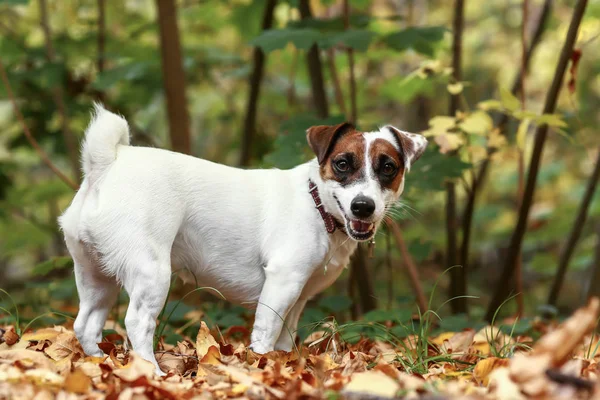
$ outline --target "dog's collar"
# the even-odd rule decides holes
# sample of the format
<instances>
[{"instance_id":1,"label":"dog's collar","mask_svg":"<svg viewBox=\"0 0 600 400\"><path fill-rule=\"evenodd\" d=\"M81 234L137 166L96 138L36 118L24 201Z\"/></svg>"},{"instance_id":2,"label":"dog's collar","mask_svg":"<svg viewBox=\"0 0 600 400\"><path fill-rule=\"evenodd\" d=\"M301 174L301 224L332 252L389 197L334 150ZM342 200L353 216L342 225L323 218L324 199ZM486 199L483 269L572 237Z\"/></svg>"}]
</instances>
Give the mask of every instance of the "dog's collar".
<instances>
[{"instance_id":1,"label":"dog's collar","mask_svg":"<svg viewBox=\"0 0 600 400\"><path fill-rule=\"evenodd\" d=\"M317 186L313 181L309 179L309 192L315 204L315 208L317 209L323 220L326 228L327 232L331 234L335 232L336 228L345 233L344 226L329 213L325 210L321 200L319 194Z\"/></svg>"}]
</instances>

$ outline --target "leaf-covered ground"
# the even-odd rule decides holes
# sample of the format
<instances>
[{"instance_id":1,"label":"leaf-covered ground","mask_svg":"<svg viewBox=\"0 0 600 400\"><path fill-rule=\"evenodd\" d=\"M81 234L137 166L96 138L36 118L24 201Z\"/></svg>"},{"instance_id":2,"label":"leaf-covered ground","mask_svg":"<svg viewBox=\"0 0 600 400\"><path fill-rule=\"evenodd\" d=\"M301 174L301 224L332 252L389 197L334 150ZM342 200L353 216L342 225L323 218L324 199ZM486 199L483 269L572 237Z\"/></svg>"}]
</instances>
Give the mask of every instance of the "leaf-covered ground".
<instances>
[{"instance_id":1,"label":"leaf-covered ground","mask_svg":"<svg viewBox=\"0 0 600 400\"><path fill-rule=\"evenodd\" d=\"M0 332L0 399L139 399L270 398L274 399L321 398L441 398L505 399L548 398L581 399L600 398L596 352L598 341L592 333L597 323L599 302L595 299L562 323L539 323L537 329L544 333L536 342L530 337L508 335L489 326L479 331L468 329L427 338L416 335L405 337L402 344L365 339L353 344L345 343L327 329L313 333L298 350L290 353L278 352L260 355L246 349L248 332L245 328L233 328L226 332L211 332L203 322L195 340L187 339L174 345L162 344L157 356L164 371L169 371L166 377L155 377L153 366L122 346L124 332L119 328L99 345L107 356L99 358L85 356L72 330L62 326L49 327L18 335L12 327L4 327Z\"/></svg>"}]
</instances>

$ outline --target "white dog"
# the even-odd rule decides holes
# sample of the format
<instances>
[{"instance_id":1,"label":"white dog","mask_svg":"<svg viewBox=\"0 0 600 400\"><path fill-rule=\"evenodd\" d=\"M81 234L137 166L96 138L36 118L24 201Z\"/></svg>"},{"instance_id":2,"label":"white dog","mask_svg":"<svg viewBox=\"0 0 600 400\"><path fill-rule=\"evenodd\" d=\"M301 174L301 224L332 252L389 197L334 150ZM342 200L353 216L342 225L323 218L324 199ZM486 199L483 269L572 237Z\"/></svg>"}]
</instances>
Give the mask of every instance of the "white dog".
<instances>
[{"instance_id":1,"label":"white dog","mask_svg":"<svg viewBox=\"0 0 600 400\"><path fill-rule=\"evenodd\" d=\"M85 178L72 203L60 219L67 246L73 258L80 308L74 327L77 336L87 355L102 356L98 345L104 323L122 285L131 299L124 323L133 349L156 366L156 373L162 374L153 352L153 338L157 317L166 300L172 271L186 268L202 285L216 288L230 301L257 307L251 339L251 347L255 352L264 353L274 350L291 351L300 315L308 299L330 286L346 266L358 242L372 239L387 209L396 202L403 190L405 173L425 149L427 142L422 136L403 132L389 125L374 132L359 132L350 124L311 127L307 132L308 142L317 158L289 170L242 170L164 150L130 146L128 124L123 118L96 105L95 114L87 130L82 152L82 161Z\"/></svg>"}]
</instances>

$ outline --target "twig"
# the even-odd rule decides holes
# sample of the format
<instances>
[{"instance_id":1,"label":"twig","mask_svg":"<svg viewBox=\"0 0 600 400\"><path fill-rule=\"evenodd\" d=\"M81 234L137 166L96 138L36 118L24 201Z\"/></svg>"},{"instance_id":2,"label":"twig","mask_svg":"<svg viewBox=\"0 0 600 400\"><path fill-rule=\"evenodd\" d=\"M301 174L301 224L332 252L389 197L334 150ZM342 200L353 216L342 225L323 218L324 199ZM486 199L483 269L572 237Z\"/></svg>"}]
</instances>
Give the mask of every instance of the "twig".
<instances>
[{"instance_id":1,"label":"twig","mask_svg":"<svg viewBox=\"0 0 600 400\"><path fill-rule=\"evenodd\" d=\"M589 207L594 196L600 175L600 148L599 146L593 172L589 179L585 194L582 199L577 215L570 232L566 244L561 253L558 265L558 270L555 276L548 300L548 304L555 305L557 301L568 265L577 243L580 237L587 218Z\"/></svg>"},{"instance_id":2,"label":"twig","mask_svg":"<svg viewBox=\"0 0 600 400\"><path fill-rule=\"evenodd\" d=\"M517 224L511 238L502 274L499 283L490 303L486 315L486 320L491 321L494 317L495 312L505 299L508 292L511 279L514 275L516 261L520 253L522 241L527 228L527 223L530 209L533 202L533 198L544 145L547 138L548 124L541 124L536 130L534 148L531 157L523 199L519 212ZM565 41L558 62L551 86L546 98L543 114L550 114L554 112L566 69L570 59L577 37L579 26L586 8L587 0L578 0L574 10Z\"/></svg>"},{"instance_id":3,"label":"twig","mask_svg":"<svg viewBox=\"0 0 600 400\"><path fill-rule=\"evenodd\" d=\"M100 74L104 71L105 63L105 35L106 29L105 6L105 0L97 0L98 15L98 19L97 50L98 51L97 58L97 73ZM98 100L103 103L105 102L105 93L101 89L98 93Z\"/></svg>"},{"instance_id":4,"label":"twig","mask_svg":"<svg viewBox=\"0 0 600 400\"><path fill-rule=\"evenodd\" d=\"M458 258L457 241L457 215L456 192L456 183L449 180L446 184L446 230L447 238L446 261L446 267L457 265ZM464 23L464 0L456 0L453 22L453 37L452 50L453 82L459 82L462 80L462 38ZM465 297L467 289L467 273L466 268L454 268L450 270L450 284L449 297L457 299L451 302L451 308L453 313L468 313L467 301ZM450 94L449 115L453 118L460 109L460 102L461 96L458 94Z\"/></svg>"},{"instance_id":5,"label":"twig","mask_svg":"<svg viewBox=\"0 0 600 400\"><path fill-rule=\"evenodd\" d=\"M461 259L460 261L465 269L469 264L468 255L469 257L471 231L475 205L480 188L484 185L491 161L490 156L494 151L488 148L488 156L482 163L476 174L476 177L473 182L472 191L468 194L464 212L463 211L462 222L463 238L461 248ZM549 18L553 0L546 0L544 4L527 52L525 70L521 66L519 74L515 78L511 91L514 95L519 89L521 80L520 76L526 72L533 54L541 40L548 18ZM505 131L501 128L506 125L508 118L507 114L502 114L497 124L501 129L501 134Z\"/></svg>"},{"instance_id":6,"label":"twig","mask_svg":"<svg viewBox=\"0 0 600 400\"><path fill-rule=\"evenodd\" d=\"M350 87L350 96L351 102L350 121L356 125L357 119L357 104L356 83L354 63L354 53L352 47L347 47L348 62L349 62L350 77L349 81ZM345 30L350 29L350 13L349 0L344 0L343 5L344 20L344 24Z\"/></svg>"},{"instance_id":7,"label":"twig","mask_svg":"<svg viewBox=\"0 0 600 400\"><path fill-rule=\"evenodd\" d=\"M520 78L521 110L526 111L526 87L525 83L527 72L527 45L526 30L528 15L528 0L523 0L522 11L521 42L522 46L522 62ZM517 317L523 316L524 311L524 300L522 272L522 258L520 254L517 259L515 278L517 309ZM517 207L521 207L524 189L524 167L524 149L518 149L518 179L517 202Z\"/></svg>"},{"instance_id":8,"label":"twig","mask_svg":"<svg viewBox=\"0 0 600 400\"><path fill-rule=\"evenodd\" d=\"M404 241L401 230L397 224L393 219L386 217L385 221L391 232L393 234L402 255L404 264L408 273L409 279L413 288L419 308L423 314L428 308L427 301L420 283L418 272L416 267Z\"/></svg>"},{"instance_id":9,"label":"twig","mask_svg":"<svg viewBox=\"0 0 600 400\"><path fill-rule=\"evenodd\" d=\"M263 51L258 46L253 49L253 66L252 73L249 80L249 91L246 111L242 133L242 144L239 163L242 166L247 166L252 158L252 146L255 134L256 126L256 121L261 84L263 79L265 60L266 57ZM265 5L261 26L263 31L270 29L272 26L274 17L273 13L277 2L276 0L268 0Z\"/></svg>"},{"instance_id":10,"label":"twig","mask_svg":"<svg viewBox=\"0 0 600 400\"><path fill-rule=\"evenodd\" d=\"M319 50L318 46L315 43L309 50L307 54L307 62L311 84L313 101L317 115L321 118L327 118L329 115L329 110L325 87ZM301 17L304 20L312 18L312 13L309 2L308 0L300 0L298 6Z\"/></svg>"},{"instance_id":11,"label":"twig","mask_svg":"<svg viewBox=\"0 0 600 400\"><path fill-rule=\"evenodd\" d=\"M62 133L67 149L68 157L70 161L73 174L76 180L79 181L81 176L80 172L78 150L75 139L69 127L69 123L61 86L56 86L52 91L53 98L60 116ZM40 16L40 21L43 32L46 46L47 57L48 63L53 63L56 57L52 41L52 35L48 20L48 13L46 0L39 0Z\"/></svg>"},{"instance_id":12,"label":"twig","mask_svg":"<svg viewBox=\"0 0 600 400\"><path fill-rule=\"evenodd\" d=\"M65 183L74 190L78 190L79 186L63 173L54 165L45 151L41 147L31 133L19 109L6 73L2 60L0 58L0 75L7 92L9 98L13 107L14 112L21 125L26 138L43 162Z\"/></svg>"}]
</instances>

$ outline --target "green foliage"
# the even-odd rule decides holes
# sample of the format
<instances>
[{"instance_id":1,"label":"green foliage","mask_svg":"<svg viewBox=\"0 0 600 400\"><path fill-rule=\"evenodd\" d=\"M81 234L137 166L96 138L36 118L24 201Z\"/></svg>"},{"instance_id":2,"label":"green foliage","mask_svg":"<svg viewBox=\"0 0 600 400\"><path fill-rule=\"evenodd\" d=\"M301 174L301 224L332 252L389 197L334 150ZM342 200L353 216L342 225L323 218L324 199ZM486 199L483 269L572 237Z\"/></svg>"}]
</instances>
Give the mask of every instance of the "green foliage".
<instances>
[{"instance_id":1,"label":"green foliage","mask_svg":"<svg viewBox=\"0 0 600 400\"><path fill-rule=\"evenodd\" d=\"M421 54L431 57L435 55L436 44L442 40L447 29L439 26L432 26L430 27L410 27L389 35L384 38L384 43L394 50L401 51L412 49Z\"/></svg>"}]
</instances>

